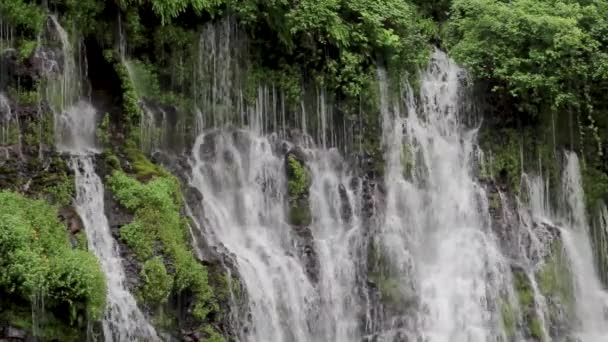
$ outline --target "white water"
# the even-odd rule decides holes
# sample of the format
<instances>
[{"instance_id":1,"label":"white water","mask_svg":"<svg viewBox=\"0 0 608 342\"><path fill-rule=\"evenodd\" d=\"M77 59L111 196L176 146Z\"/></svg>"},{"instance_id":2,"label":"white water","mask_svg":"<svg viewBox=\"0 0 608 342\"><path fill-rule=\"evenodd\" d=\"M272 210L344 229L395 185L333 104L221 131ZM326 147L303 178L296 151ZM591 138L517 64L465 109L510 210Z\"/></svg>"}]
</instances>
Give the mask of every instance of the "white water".
<instances>
[{"instance_id":1,"label":"white water","mask_svg":"<svg viewBox=\"0 0 608 342\"><path fill-rule=\"evenodd\" d=\"M393 261L406 277L414 277L422 307L419 311L419 320L416 334L430 342L485 342L495 339L502 334L499 322L492 309L501 288L506 287L508 267L499 250L491 230L485 191L473 178L473 151L476 141L476 130L467 130L460 122L467 113L459 111L463 102L461 83L466 74L441 52L436 51L428 68L422 75L420 103L417 107L405 86L404 105L391 104L380 72L385 144L388 148L386 179L388 190L384 225L381 232L383 241ZM404 178L401 157L404 147L409 150L409 157L414 169L411 181ZM407 108L407 116L400 114L400 107Z\"/></svg>"},{"instance_id":2,"label":"white water","mask_svg":"<svg viewBox=\"0 0 608 342\"><path fill-rule=\"evenodd\" d=\"M360 298L357 281L361 276L358 255L362 255L366 245L363 240L362 203L361 204L362 188L361 180L350 175L342 158L335 149L314 151L313 157L308 164L311 168L313 182L310 189L310 196L313 218L312 231L320 265L320 282L318 290L321 301L319 309L320 337L316 340L345 342L359 340L362 334L358 316L366 310Z\"/></svg>"},{"instance_id":3,"label":"white water","mask_svg":"<svg viewBox=\"0 0 608 342\"><path fill-rule=\"evenodd\" d=\"M126 277L118 247L112 236L104 208L104 190L102 182L94 169L95 138L98 116L96 111L89 102L82 98L82 72L67 34L55 17L51 16L51 21L58 34L64 55L63 71L56 81L51 83L46 93L50 101L55 100L54 107L56 148L60 151L71 155L70 166L75 175L76 196L74 204L82 220L87 238L88 246L97 257L106 278L107 288L107 307L102 324L105 342L138 341L155 341L159 340L154 329L137 306L135 299L126 286Z\"/></svg>"},{"instance_id":4,"label":"white water","mask_svg":"<svg viewBox=\"0 0 608 342\"><path fill-rule=\"evenodd\" d=\"M566 155L566 163L564 167L562 179L562 191L564 198L564 213L567 226L561 232L565 250L571 262L571 268L574 276L576 312L580 323L580 327L576 334L583 342L602 342L608 340L608 294L603 288L596 271L590 239L590 230L586 215L579 162L576 154L569 151Z\"/></svg>"},{"instance_id":5,"label":"white water","mask_svg":"<svg viewBox=\"0 0 608 342\"><path fill-rule=\"evenodd\" d=\"M72 157L70 166L74 170L77 195L75 201L76 208L83 222L89 247L97 257L106 276L107 288L107 307L103 322L103 330L105 341L139 341L143 339L147 341L158 340L155 331L138 308L134 298L126 287L126 277L117 244L113 239L104 210L104 192L103 185L99 177L95 172L93 156L82 155Z\"/></svg>"},{"instance_id":6,"label":"white water","mask_svg":"<svg viewBox=\"0 0 608 342\"><path fill-rule=\"evenodd\" d=\"M235 255L240 277L247 290L252 318L250 333L241 332L240 339L244 341L312 341L316 340L308 328L307 319L311 314L312 304L316 301L314 288L293 250L291 238L291 229L286 223L284 200L285 176L283 160L272 153L270 140L250 131L210 131L198 137L193 149L192 185L203 194L203 205L207 222L203 224L208 231L207 237L213 245L222 245Z\"/></svg>"},{"instance_id":7,"label":"white water","mask_svg":"<svg viewBox=\"0 0 608 342\"><path fill-rule=\"evenodd\" d=\"M64 135L57 135L57 148L72 155L70 165L75 174L76 196L74 204L82 220L89 248L97 256L106 277L107 291L107 306L103 321L103 330L105 341L138 341L143 338L147 341L153 341L158 340L154 329L147 321L144 315L138 308L135 299L126 287L126 278L118 246L112 236L104 208L104 189L101 180L95 171L93 154L95 150L94 139L96 119L96 111L89 103L82 100L55 117L61 121L56 125Z\"/></svg>"}]
</instances>

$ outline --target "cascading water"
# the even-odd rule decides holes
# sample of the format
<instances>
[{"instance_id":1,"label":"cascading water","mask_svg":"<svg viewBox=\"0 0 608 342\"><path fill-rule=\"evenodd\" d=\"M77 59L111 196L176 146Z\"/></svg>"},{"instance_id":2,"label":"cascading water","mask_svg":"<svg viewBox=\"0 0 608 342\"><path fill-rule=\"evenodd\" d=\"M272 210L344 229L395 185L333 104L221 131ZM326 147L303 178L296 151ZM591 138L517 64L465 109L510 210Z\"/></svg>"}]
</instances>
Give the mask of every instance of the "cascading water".
<instances>
[{"instance_id":1,"label":"cascading water","mask_svg":"<svg viewBox=\"0 0 608 342\"><path fill-rule=\"evenodd\" d=\"M387 191L385 222L380 231L382 244L404 280L409 278L414 281L401 283L404 292L415 291L420 300L417 322L410 323L411 337L421 336L431 342L484 341L494 340L503 333L498 318L494 313L499 291L508 285L508 267L498 248L492 232L486 196L482 187L473 178L473 156L477 131L466 129L461 123L464 113L459 112L463 102L461 82L465 74L442 52L436 51L428 68L421 78L420 106L417 110L412 96L403 96L408 117L401 117L398 104L391 106L386 84L380 71L382 109L384 124L384 141L388 148L386 177ZM403 177L406 172L403 164L409 164L411 181Z\"/></svg>"},{"instance_id":2,"label":"cascading water","mask_svg":"<svg viewBox=\"0 0 608 342\"><path fill-rule=\"evenodd\" d=\"M313 220L311 227L319 262L320 272L318 289L320 298L319 315L320 333L317 340L342 342L360 340L362 332L359 324L361 316L367 309L359 294L362 265L360 257L365 254L364 229L362 217L362 184L360 179L350 174L337 150L313 150L312 158L308 162L313 180L310 190L310 197Z\"/></svg>"},{"instance_id":3,"label":"cascading water","mask_svg":"<svg viewBox=\"0 0 608 342\"><path fill-rule=\"evenodd\" d=\"M560 231L565 250L571 263L571 269L574 277L575 303L577 316L580 322L576 334L582 341L597 342L608 340L608 294L603 288L596 271L590 239L590 230L586 216L584 196L582 185L580 168L578 158L573 152L567 152L566 159L562 180L562 193L564 197L564 206L563 213L567 226Z\"/></svg>"},{"instance_id":4,"label":"cascading water","mask_svg":"<svg viewBox=\"0 0 608 342\"><path fill-rule=\"evenodd\" d=\"M98 258L106 277L108 290L107 295L107 307L103 323L103 330L105 341L139 341L143 339L147 341L159 340L154 330L137 306L135 299L128 290L125 283L126 277L117 245L113 239L107 219L104 213L103 185L94 168L94 157L90 155L82 155L80 156L73 156L70 165L75 173L76 193L75 206L83 222L89 247Z\"/></svg>"},{"instance_id":5,"label":"cascading water","mask_svg":"<svg viewBox=\"0 0 608 342\"><path fill-rule=\"evenodd\" d=\"M261 137L254 131L213 130L199 135L193 150L192 185L202 193L203 197L205 235L211 244L224 247L235 255L240 277L247 289L252 328L239 337L245 341L353 341L361 336L358 317L364 309L359 299L356 287L359 267L357 256L363 245L361 238L361 183L344 171L345 164L335 150L308 150L310 166L313 182L310 189L313 221L310 228L314 245L306 245L298 235L306 235L308 227L292 227L287 224L284 190L286 186L284 159L278 156L272 148L278 144L275 137ZM315 250L321 263L317 280L310 275L310 266L301 256L300 250L310 253Z\"/></svg>"},{"instance_id":6,"label":"cascading water","mask_svg":"<svg viewBox=\"0 0 608 342\"><path fill-rule=\"evenodd\" d=\"M192 185L202 193L206 222L201 225L207 229L206 236L210 243L217 246L223 245L229 252L234 253L240 276L247 290L252 318L252 329L247 333L241 333L240 339L246 341L311 341L316 340L308 328L307 319L311 314L312 304L316 301L314 288L294 252L291 242L290 227L286 224L285 209L282 190L285 186L284 161L273 154L271 141L250 131L237 131L233 132L217 130L200 134L193 148Z\"/></svg>"},{"instance_id":7,"label":"cascading water","mask_svg":"<svg viewBox=\"0 0 608 342\"><path fill-rule=\"evenodd\" d=\"M97 257L105 274L107 283L107 307L103 322L103 330L105 341L154 341L159 340L154 329L137 306L135 299L126 287L126 276L118 247L111 234L104 208L104 190L102 182L94 169L95 138L97 119L97 113L90 103L82 99L79 78L81 73L75 71L78 67L73 56L74 52L66 33L55 18L50 17L59 34L66 62L58 81L52 82L47 95L60 96L61 101L57 102L58 107L53 108L55 112L55 133L57 150L71 155L70 166L75 175L76 196L74 204L82 220L89 247Z\"/></svg>"},{"instance_id":8,"label":"cascading water","mask_svg":"<svg viewBox=\"0 0 608 342\"><path fill-rule=\"evenodd\" d=\"M563 168L560 191L562 199L554 209L548 201L549 188L543 177L524 175L523 182L528 200L527 206L522 204L519 209L519 216L523 226L529 229L524 233L532 240L532 245L527 248L531 264L539 263L540 270L530 276L531 282L543 281L543 267L547 267L546 262L554 263L563 258L563 269L549 270L558 273L555 280L545 280L545 287L557 286L568 289L572 286L572 290L563 291L555 293L539 293L538 288L533 288L538 307L537 313L543 324L544 331L554 330L549 324L549 319L560 319L556 314L556 308L549 309L544 295L567 297L558 299L564 307L564 314L571 315L568 324L571 335L582 342L596 342L605 341L608 337L608 294L603 288L596 271L590 239L590 229L586 214L579 162L575 153L565 151L565 163ZM566 337L553 334L550 338L545 332L544 341L567 341ZM560 248L551 250L550 246L559 246ZM552 325L563 323L553 321ZM553 281L561 283L552 285ZM521 250L522 255L527 253Z\"/></svg>"}]
</instances>

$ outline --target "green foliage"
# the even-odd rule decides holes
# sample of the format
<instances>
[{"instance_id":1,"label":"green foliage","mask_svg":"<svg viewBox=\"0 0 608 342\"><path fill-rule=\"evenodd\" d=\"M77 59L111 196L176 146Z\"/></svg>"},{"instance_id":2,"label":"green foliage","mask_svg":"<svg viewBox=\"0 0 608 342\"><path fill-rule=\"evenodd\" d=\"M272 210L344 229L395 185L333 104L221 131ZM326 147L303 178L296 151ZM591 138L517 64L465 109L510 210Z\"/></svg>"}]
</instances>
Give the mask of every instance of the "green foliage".
<instances>
[{"instance_id":1,"label":"green foliage","mask_svg":"<svg viewBox=\"0 0 608 342\"><path fill-rule=\"evenodd\" d=\"M126 141L125 151L127 158L131 163L136 175L139 180L146 180L150 179L154 177L169 177L170 175L166 170L151 162L135 145L132 141Z\"/></svg>"},{"instance_id":2,"label":"green foliage","mask_svg":"<svg viewBox=\"0 0 608 342\"><path fill-rule=\"evenodd\" d=\"M121 228L121 236L127 244L146 265L156 253L157 249L167 256L167 262L171 265L169 274L172 279L172 293L178 294L187 289L193 292L197 298L192 309L194 316L199 319L204 319L208 313L217 309L212 290L208 284L206 268L197 261L187 241L188 222L179 215L182 202L180 186L176 178L167 174L164 170L165 176L156 177L146 184L142 183L120 171L115 171L108 179L108 185L116 197L123 206L135 214L133 222ZM158 264L148 264L158 273ZM156 280L165 278L156 274ZM156 301L160 296L153 296Z\"/></svg>"},{"instance_id":3,"label":"green foliage","mask_svg":"<svg viewBox=\"0 0 608 342\"><path fill-rule=\"evenodd\" d=\"M594 167L587 164L582 171L582 180L585 196L586 204L586 208L592 212L598 208L598 205L608 197L608 175Z\"/></svg>"},{"instance_id":4,"label":"green foliage","mask_svg":"<svg viewBox=\"0 0 608 342\"><path fill-rule=\"evenodd\" d=\"M541 320L537 316L533 316L535 317L530 318L529 325L530 335L536 339L542 341L543 337L543 326Z\"/></svg>"},{"instance_id":5,"label":"green foliage","mask_svg":"<svg viewBox=\"0 0 608 342\"><path fill-rule=\"evenodd\" d=\"M288 219L291 224L301 226L310 224L312 220L312 215L307 196L311 182L311 176L309 171L303 163L296 158L294 154L288 154L286 161L286 169L288 184L289 207L288 212Z\"/></svg>"},{"instance_id":6,"label":"green foliage","mask_svg":"<svg viewBox=\"0 0 608 342\"><path fill-rule=\"evenodd\" d=\"M103 53L105 58L108 63L112 63L115 71L121 83L123 116L124 120L127 125L127 129L133 136L135 133L134 128L138 126L142 115L143 115L142 110L139 105L139 102L136 90L130 76L127 66L123 63L121 59L116 56L112 50L105 50Z\"/></svg>"},{"instance_id":7,"label":"green foliage","mask_svg":"<svg viewBox=\"0 0 608 342\"><path fill-rule=\"evenodd\" d=\"M523 309L532 307L534 303L534 293L527 275L522 271L514 272L514 287L517 293L520 305Z\"/></svg>"},{"instance_id":8,"label":"green foliage","mask_svg":"<svg viewBox=\"0 0 608 342\"><path fill-rule=\"evenodd\" d=\"M55 204L59 206L65 206L71 204L73 197L75 193L75 185L73 177L65 175L60 175L58 180L56 181L54 185L44 188L44 192L47 198L50 203Z\"/></svg>"},{"instance_id":9,"label":"green foliage","mask_svg":"<svg viewBox=\"0 0 608 342\"><path fill-rule=\"evenodd\" d=\"M154 257L146 261L143 266L140 276L143 282L143 285L141 289L141 294L146 302L154 304L161 304L167 302L173 283L173 278L168 274L164 264L162 258L158 257Z\"/></svg>"},{"instance_id":10,"label":"green foliage","mask_svg":"<svg viewBox=\"0 0 608 342\"><path fill-rule=\"evenodd\" d=\"M109 128L110 124L110 116L107 112L103 117L96 130L96 135L98 142L104 145L105 145L109 144L110 140L110 132Z\"/></svg>"},{"instance_id":11,"label":"green foliage","mask_svg":"<svg viewBox=\"0 0 608 342\"><path fill-rule=\"evenodd\" d=\"M69 242L66 228L57 220L57 212L43 201L31 200L13 192L0 192L0 291L5 295L17 296L27 301L40 293L44 294L46 307L51 310L66 306L78 315L87 316L94 320L99 319L104 311L106 287L104 277L96 258L88 252L71 248Z\"/></svg>"},{"instance_id":12,"label":"green foliage","mask_svg":"<svg viewBox=\"0 0 608 342\"><path fill-rule=\"evenodd\" d=\"M286 167L288 182L288 194L291 199L297 199L306 194L311 183L311 177L308 170L306 168L293 154L289 154L287 158L287 169Z\"/></svg>"},{"instance_id":13,"label":"green foliage","mask_svg":"<svg viewBox=\"0 0 608 342\"><path fill-rule=\"evenodd\" d=\"M405 287L407 286L398 274L400 273L394 266L381 243L373 240L368 246L368 279L375 284L380 294L380 298L381 302L385 307L397 310L403 310L413 304L413 299L409 296Z\"/></svg>"},{"instance_id":14,"label":"green foliage","mask_svg":"<svg viewBox=\"0 0 608 342\"><path fill-rule=\"evenodd\" d=\"M41 99L40 94L38 90L32 90L16 89L12 87L8 89L8 94L9 98L13 99L18 105L25 106L34 105L39 103ZM30 54L25 56L24 59L30 56L32 51L29 51ZM32 42L37 44L36 40ZM37 47L34 45L34 49Z\"/></svg>"},{"instance_id":15,"label":"green foliage","mask_svg":"<svg viewBox=\"0 0 608 342\"><path fill-rule=\"evenodd\" d=\"M133 3L149 5L157 16L160 17L163 24L167 24L171 22L171 20L190 9L194 11L198 15L200 15L202 11L211 11L223 3L225 1L219 0L117 0L121 6L125 7Z\"/></svg>"},{"instance_id":16,"label":"green foliage","mask_svg":"<svg viewBox=\"0 0 608 342\"><path fill-rule=\"evenodd\" d=\"M206 326L202 331L202 333L206 336L202 338L202 342L225 342L225 340L223 336L217 332L214 328L210 326Z\"/></svg>"},{"instance_id":17,"label":"green foliage","mask_svg":"<svg viewBox=\"0 0 608 342\"><path fill-rule=\"evenodd\" d=\"M509 185L511 189L518 189L518 186L522 171L521 160L521 135L516 130L507 129L497 132L496 129L488 130L486 135L481 138L482 147L486 156L485 172L487 177L504 182Z\"/></svg>"},{"instance_id":18,"label":"green foliage","mask_svg":"<svg viewBox=\"0 0 608 342\"><path fill-rule=\"evenodd\" d=\"M513 307L509 301L502 299L501 302L501 314L502 322L505 333L507 337L511 338L515 336L517 320L517 316L515 311Z\"/></svg>"},{"instance_id":19,"label":"green foliage","mask_svg":"<svg viewBox=\"0 0 608 342\"><path fill-rule=\"evenodd\" d=\"M546 297L550 299L549 314L551 320L558 320L560 314L559 309L554 305L557 303L564 305L560 308L564 310L567 316L573 316L575 308L575 299L573 278L566 259L561 241L554 241L551 247L551 253L545 258L544 263L537 272L536 276L540 292Z\"/></svg>"},{"instance_id":20,"label":"green foliage","mask_svg":"<svg viewBox=\"0 0 608 342\"><path fill-rule=\"evenodd\" d=\"M126 66L135 89L139 97L157 98L161 95L159 81L153 66L151 64L142 62L138 60L134 60L126 62Z\"/></svg>"},{"instance_id":21,"label":"green foliage","mask_svg":"<svg viewBox=\"0 0 608 342\"><path fill-rule=\"evenodd\" d=\"M18 29L26 35L33 37L41 31L46 17L44 10L34 2L32 2L25 0L3 0L0 4L0 17L2 17L4 22Z\"/></svg>"},{"instance_id":22,"label":"green foliage","mask_svg":"<svg viewBox=\"0 0 608 342\"><path fill-rule=\"evenodd\" d=\"M19 57L21 61L24 61L30 58L34 53L38 45L38 41L36 40L21 40L20 42L18 52L19 50Z\"/></svg>"},{"instance_id":23,"label":"green foliage","mask_svg":"<svg viewBox=\"0 0 608 342\"><path fill-rule=\"evenodd\" d=\"M448 25L447 39L453 56L464 64L479 78L494 80L495 90L507 91L516 99L520 109L533 115L543 108L549 107L555 110L567 108L584 109L583 85L600 81L608 67L608 60L600 48L605 42L606 16L608 9L605 3L595 2L584 4L575 1L559 0L516 0L507 2L496 0L454 0L452 8L452 17Z\"/></svg>"}]
</instances>

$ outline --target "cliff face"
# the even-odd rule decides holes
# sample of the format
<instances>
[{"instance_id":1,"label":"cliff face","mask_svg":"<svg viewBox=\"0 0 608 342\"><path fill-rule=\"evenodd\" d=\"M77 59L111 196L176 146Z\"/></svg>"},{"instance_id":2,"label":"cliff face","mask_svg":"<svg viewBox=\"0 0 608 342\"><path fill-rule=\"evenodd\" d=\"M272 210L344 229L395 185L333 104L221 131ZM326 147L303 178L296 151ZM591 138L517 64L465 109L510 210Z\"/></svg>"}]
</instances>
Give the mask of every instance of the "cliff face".
<instances>
[{"instance_id":1,"label":"cliff face","mask_svg":"<svg viewBox=\"0 0 608 342\"><path fill-rule=\"evenodd\" d=\"M605 105L599 90L606 85L603 32L607 3L582 4L516 1L508 8L500 1L299 1L50 1L8 0L0 5L0 293L0 340L83 341L177 340L182 341L410 341L421 338L431 341L602 341L605 337L606 209L603 203L608 187L604 153ZM538 21L547 23L546 37L535 37Z\"/></svg>"}]
</instances>

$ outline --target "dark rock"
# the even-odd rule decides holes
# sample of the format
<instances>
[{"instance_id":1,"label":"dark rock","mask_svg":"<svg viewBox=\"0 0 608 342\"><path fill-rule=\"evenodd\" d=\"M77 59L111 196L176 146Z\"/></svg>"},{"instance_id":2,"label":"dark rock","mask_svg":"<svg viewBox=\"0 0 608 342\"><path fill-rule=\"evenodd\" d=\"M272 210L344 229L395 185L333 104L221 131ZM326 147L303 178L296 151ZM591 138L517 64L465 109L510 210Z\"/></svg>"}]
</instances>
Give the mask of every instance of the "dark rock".
<instances>
[{"instance_id":1,"label":"dark rock","mask_svg":"<svg viewBox=\"0 0 608 342\"><path fill-rule=\"evenodd\" d=\"M84 229L83 223L80 217L73 206L67 206L60 209L59 214L60 219L66 223L69 231L73 236Z\"/></svg>"},{"instance_id":2,"label":"dark rock","mask_svg":"<svg viewBox=\"0 0 608 342\"><path fill-rule=\"evenodd\" d=\"M315 283L319 281L320 273L320 264L315 247L314 240L311 229L306 226L294 226L293 228L294 236L293 243L305 269L307 275L312 282Z\"/></svg>"},{"instance_id":3,"label":"dark rock","mask_svg":"<svg viewBox=\"0 0 608 342\"><path fill-rule=\"evenodd\" d=\"M6 341L23 341L26 339L27 335L26 331L10 326L4 328L3 335L2 337L6 339Z\"/></svg>"}]
</instances>

